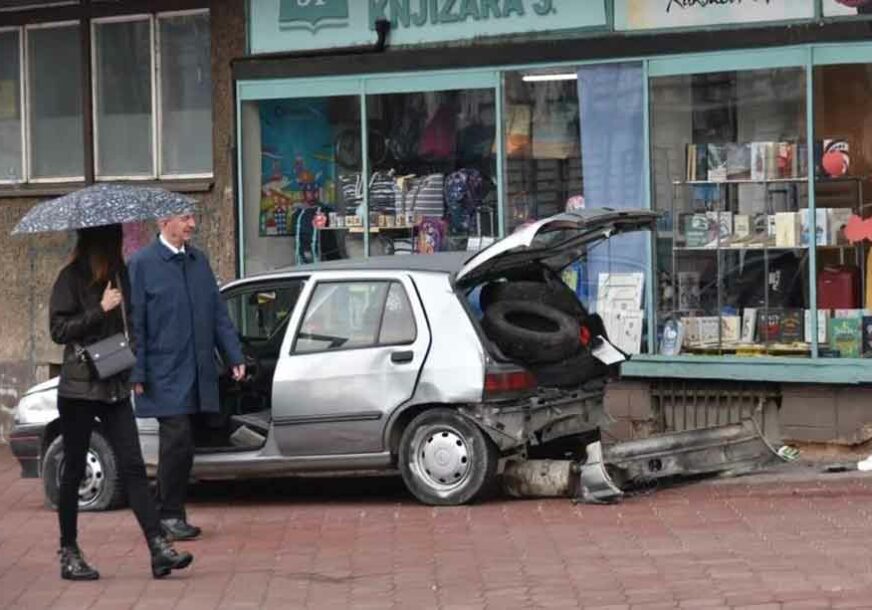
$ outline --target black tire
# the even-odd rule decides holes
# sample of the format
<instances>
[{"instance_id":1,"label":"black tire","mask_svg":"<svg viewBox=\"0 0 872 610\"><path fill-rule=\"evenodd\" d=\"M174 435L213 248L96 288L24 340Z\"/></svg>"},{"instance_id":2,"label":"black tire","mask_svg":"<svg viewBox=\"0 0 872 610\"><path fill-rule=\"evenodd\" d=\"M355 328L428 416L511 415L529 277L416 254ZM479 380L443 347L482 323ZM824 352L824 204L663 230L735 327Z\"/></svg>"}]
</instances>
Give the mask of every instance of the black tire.
<instances>
[{"instance_id":1,"label":"black tire","mask_svg":"<svg viewBox=\"0 0 872 610\"><path fill-rule=\"evenodd\" d=\"M118 475L116 458L112 447L99 431L92 431L88 455L86 459L86 471L79 492L79 511L102 511L118 507L124 504L124 490ZM57 436L49 446L43 459L42 476L46 506L52 509L57 509L59 494L60 477L64 454L62 436Z\"/></svg>"},{"instance_id":2,"label":"black tire","mask_svg":"<svg viewBox=\"0 0 872 610\"><path fill-rule=\"evenodd\" d=\"M531 367L539 386L564 388L569 387L579 387L593 379L606 377L608 373L608 367L595 358L587 349L583 349L578 353L562 361Z\"/></svg>"},{"instance_id":3,"label":"black tire","mask_svg":"<svg viewBox=\"0 0 872 610\"><path fill-rule=\"evenodd\" d=\"M572 316L552 307L540 303L508 300L495 302L485 313L482 322L484 331L497 345L504 354L510 358L526 363L541 363L558 362L573 355L578 351L580 338L580 325Z\"/></svg>"},{"instance_id":4,"label":"black tire","mask_svg":"<svg viewBox=\"0 0 872 610\"><path fill-rule=\"evenodd\" d=\"M580 320L587 316L586 310L571 289L561 282L511 281L507 282L490 282L482 288L480 299L480 306L484 312L493 304L502 301L511 300L533 302L553 307Z\"/></svg>"},{"instance_id":5,"label":"black tire","mask_svg":"<svg viewBox=\"0 0 872 610\"><path fill-rule=\"evenodd\" d=\"M407 488L422 503L430 505L461 505L469 502L488 491L494 484L499 454L494 444L475 423L450 408L433 408L422 413L413 419L405 429L400 440L398 461L402 477Z\"/></svg>"}]
</instances>

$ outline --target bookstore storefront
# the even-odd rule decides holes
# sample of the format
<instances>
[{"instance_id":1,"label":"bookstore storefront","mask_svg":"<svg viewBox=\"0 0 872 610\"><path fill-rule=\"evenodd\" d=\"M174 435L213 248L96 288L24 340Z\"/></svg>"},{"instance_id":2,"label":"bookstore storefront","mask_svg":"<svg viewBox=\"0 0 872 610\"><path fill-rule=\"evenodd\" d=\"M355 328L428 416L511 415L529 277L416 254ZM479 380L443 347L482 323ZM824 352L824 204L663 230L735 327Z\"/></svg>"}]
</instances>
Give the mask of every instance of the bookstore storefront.
<instances>
[{"instance_id":1,"label":"bookstore storefront","mask_svg":"<svg viewBox=\"0 0 872 610\"><path fill-rule=\"evenodd\" d=\"M621 235L598 246L564 272L564 279L589 309L601 315L614 342L635 357L623 367L625 376L839 383L872 382L872 368L861 358L872 353L872 221L865 203L872 163L872 48L866 3L835 0L791 0L710 6L675 1L625 0L583 3L566 0L436 2L275 1L250 3L248 56L236 62L239 264L244 275L299 263L365 256L478 250L531 221L566 210L588 207L653 208L663 215L653 235ZM378 17L392 21L385 49L373 48Z\"/></svg>"}]
</instances>

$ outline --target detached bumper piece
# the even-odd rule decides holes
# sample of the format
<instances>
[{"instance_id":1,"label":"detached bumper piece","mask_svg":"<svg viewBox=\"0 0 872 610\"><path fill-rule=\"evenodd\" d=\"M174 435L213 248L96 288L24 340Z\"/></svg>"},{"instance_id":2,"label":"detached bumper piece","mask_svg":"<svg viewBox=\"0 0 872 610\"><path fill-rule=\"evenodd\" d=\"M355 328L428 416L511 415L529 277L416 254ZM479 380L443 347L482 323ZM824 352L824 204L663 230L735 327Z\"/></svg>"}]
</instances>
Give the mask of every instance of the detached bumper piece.
<instances>
[{"instance_id":1,"label":"detached bumper piece","mask_svg":"<svg viewBox=\"0 0 872 610\"><path fill-rule=\"evenodd\" d=\"M765 438L754 419L746 419L739 423L716 427L659 435L644 439L619 443L606 448L601 460L591 459L581 466L580 483L581 501L598 503L620 501L624 492L634 486L661 479L707 475L734 476L754 472L782 460L773 444ZM597 458L600 448L588 446L589 457Z\"/></svg>"},{"instance_id":2,"label":"detached bumper piece","mask_svg":"<svg viewBox=\"0 0 872 610\"><path fill-rule=\"evenodd\" d=\"M754 419L746 419L739 423L716 427L658 435L645 439L618 443L605 448L598 441L587 446L587 458L583 465L566 460L542 460L508 461L503 472L503 488L509 495L517 497L573 497L585 503L606 504L621 501L626 493L636 487L656 480L709 475L731 476L750 473L783 460L774 444L765 437Z\"/></svg>"},{"instance_id":3,"label":"detached bumper piece","mask_svg":"<svg viewBox=\"0 0 872 610\"><path fill-rule=\"evenodd\" d=\"M40 453L42 433L44 429L43 425L37 426L17 426L13 428L9 436L9 443L12 453L19 461L21 468L21 477L26 478L38 478L40 467Z\"/></svg>"}]
</instances>

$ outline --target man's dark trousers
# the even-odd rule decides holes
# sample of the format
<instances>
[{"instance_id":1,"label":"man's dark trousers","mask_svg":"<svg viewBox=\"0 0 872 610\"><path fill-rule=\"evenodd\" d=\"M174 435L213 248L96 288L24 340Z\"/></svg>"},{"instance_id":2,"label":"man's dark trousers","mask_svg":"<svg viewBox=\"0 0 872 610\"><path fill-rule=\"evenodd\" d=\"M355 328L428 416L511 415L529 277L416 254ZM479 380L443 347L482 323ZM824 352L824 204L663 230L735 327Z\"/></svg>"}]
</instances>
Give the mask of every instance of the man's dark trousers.
<instances>
[{"instance_id":1,"label":"man's dark trousers","mask_svg":"<svg viewBox=\"0 0 872 610\"><path fill-rule=\"evenodd\" d=\"M188 489L188 485L194 457L194 446L192 426L192 417L188 415L159 417L159 456L157 478L156 500L160 513L161 519L179 519L186 520L185 505Z\"/></svg>"}]
</instances>

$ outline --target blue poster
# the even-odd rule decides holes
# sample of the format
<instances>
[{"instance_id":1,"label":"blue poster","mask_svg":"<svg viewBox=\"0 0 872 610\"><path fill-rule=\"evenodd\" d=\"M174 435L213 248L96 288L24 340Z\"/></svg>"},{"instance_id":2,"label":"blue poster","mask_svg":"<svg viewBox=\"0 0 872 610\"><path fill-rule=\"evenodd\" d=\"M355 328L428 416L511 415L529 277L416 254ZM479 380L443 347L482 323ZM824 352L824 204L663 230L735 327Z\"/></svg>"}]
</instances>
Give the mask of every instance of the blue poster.
<instances>
[{"instance_id":1,"label":"blue poster","mask_svg":"<svg viewBox=\"0 0 872 610\"><path fill-rule=\"evenodd\" d=\"M261 142L262 169L261 176L260 236L285 236L293 233L289 220L295 208L334 203L335 168L332 125L327 114L327 102L322 99L265 100L260 103Z\"/></svg>"}]
</instances>

